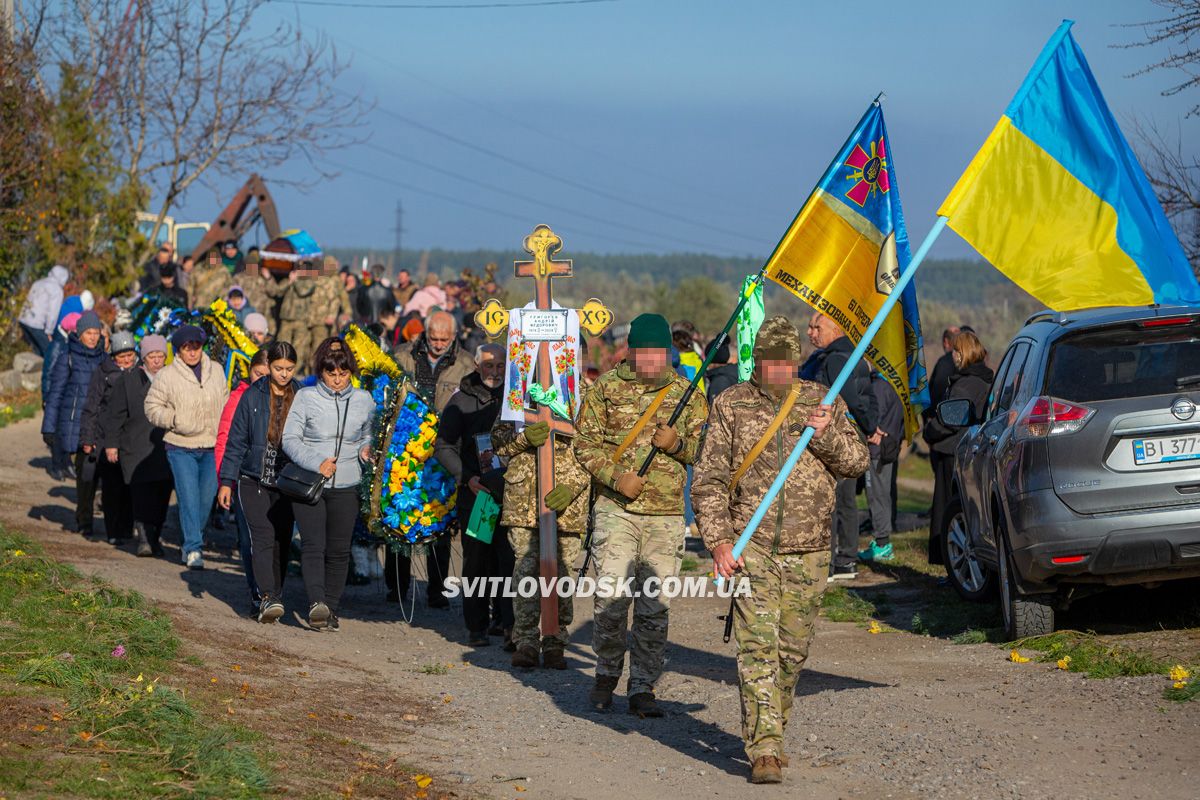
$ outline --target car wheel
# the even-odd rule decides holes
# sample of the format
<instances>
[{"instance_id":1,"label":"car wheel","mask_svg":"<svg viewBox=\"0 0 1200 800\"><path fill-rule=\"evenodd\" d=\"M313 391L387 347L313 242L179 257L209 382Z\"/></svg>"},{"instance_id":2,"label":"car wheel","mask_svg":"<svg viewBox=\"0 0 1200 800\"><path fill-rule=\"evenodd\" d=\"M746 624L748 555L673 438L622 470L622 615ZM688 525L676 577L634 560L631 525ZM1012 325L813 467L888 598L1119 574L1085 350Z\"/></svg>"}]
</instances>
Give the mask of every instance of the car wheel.
<instances>
[{"instance_id":1,"label":"car wheel","mask_svg":"<svg viewBox=\"0 0 1200 800\"><path fill-rule=\"evenodd\" d=\"M963 599L973 602L983 602L993 595L996 584L995 574L978 560L975 546L960 499L956 497L951 501L946 510L947 525L942 540L943 561L951 584Z\"/></svg>"},{"instance_id":2,"label":"car wheel","mask_svg":"<svg viewBox=\"0 0 1200 800\"><path fill-rule=\"evenodd\" d=\"M996 537L998 550L1000 602L1005 634L1009 641L1050 634L1054 631L1054 608L1047 596L1024 596L1019 593L1006 536L1002 529L998 528Z\"/></svg>"}]
</instances>

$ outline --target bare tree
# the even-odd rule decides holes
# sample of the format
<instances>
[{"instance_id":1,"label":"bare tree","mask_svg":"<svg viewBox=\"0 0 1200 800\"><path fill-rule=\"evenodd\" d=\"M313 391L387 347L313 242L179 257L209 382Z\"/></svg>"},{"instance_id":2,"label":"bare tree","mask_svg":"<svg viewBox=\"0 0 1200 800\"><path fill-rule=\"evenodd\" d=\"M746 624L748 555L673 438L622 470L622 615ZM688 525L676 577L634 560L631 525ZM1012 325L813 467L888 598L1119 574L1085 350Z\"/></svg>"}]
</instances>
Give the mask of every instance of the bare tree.
<instances>
[{"instance_id":1,"label":"bare tree","mask_svg":"<svg viewBox=\"0 0 1200 800\"><path fill-rule=\"evenodd\" d=\"M1132 127L1143 166L1165 212L1172 223L1194 270L1200 275L1200 157L1185 152L1182 134L1167 135L1155 123L1133 120ZM1166 12L1163 17L1126 26L1144 31L1144 39L1126 44L1121 47L1167 46L1168 55L1136 72L1130 78L1162 70L1179 71L1184 79L1162 92L1162 96L1191 95L1200 87L1200 0L1151 0ZM1200 116L1200 101L1189 100L1190 106L1185 117Z\"/></svg>"},{"instance_id":2,"label":"bare tree","mask_svg":"<svg viewBox=\"0 0 1200 800\"><path fill-rule=\"evenodd\" d=\"M318 161L322 153L358 142L357 125L368 106L358 97L336 91L334 84L348 67L325 37L306 37L296 25L267 21L260 13L267 0L75 0L62 4L46 34L51 52L77 54L94 77L93 109L112 123L120 162L129 179L154 189L159 200L157 222L149 241L153 242L166 214L194 184L209 178L260 172L301 157L310 165L315 180L329 176Z\"/></svg>"},{"instance_id":3,"label":"bare tree","mask_svg":"<svg viewBox=\"0 0 1200 800\"><path fill-rule=\"evenodd\" d=\"M1128 43L1125 47L1143 47L1167 44L1169 53L1167 57L1147 66L1134 75L1139 75L1163 69L1180 71L1186 76L1183 81L1161 92L1165 96L1174 96L1200 87L1200 0L1151 0L1155 5L1165 10L1167 15L1160 18L1126 26L1133 28L1141 28L1145 34L1145 40ZM1188 116L1200 115L1200 101L1194 103L1188 112Z\"/></svg>"}]
</instances>

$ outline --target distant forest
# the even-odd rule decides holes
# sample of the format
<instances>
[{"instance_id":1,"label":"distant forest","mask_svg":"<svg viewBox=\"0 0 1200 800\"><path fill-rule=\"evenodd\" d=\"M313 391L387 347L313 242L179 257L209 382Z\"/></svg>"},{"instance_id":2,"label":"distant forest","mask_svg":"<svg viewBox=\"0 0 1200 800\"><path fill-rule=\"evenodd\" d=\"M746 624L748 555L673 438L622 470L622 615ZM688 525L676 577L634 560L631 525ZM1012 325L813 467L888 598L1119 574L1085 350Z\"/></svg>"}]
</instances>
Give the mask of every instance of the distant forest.
<instances>
[{"instance_id":1,"label":"distant forest","mask_svg":"<svg viewBox=\"0 0 1200 800\"><path fill-rule=\"evenodd\" d=\"M760 261L748 258L729 258L703 254L637 255L611 255L572 252L559 255L573 259L574 278L555 282L556 297L566 305L578 304L597 296L613 309L620 324L647 310L663 314L672 320L690 319L706 334L716 333L731 312L742 280L762 267ZM916 280L925 341L930 357L940 354L940 332L949 325L967 323L976 328L995 360L1027 317L1042 306L987 263L978 259L928 260L919 271ZM498 264L497 275L509 306L529 301L532 289L513 277L512 262L529 257L522 252L494 250L464 251L435 249L403 252L398 266L410 271L418 283L431 270L443 278L455 277L466 268L479 275L488 263ZM803 305L780 287L768 281L766 293L767 313L787 313L798 320L806 315ZM391 253L354 248L329 247L329 251L345 263L360 266L364 257L387 265L395 263Z\"/></svg>"}]
</instances>

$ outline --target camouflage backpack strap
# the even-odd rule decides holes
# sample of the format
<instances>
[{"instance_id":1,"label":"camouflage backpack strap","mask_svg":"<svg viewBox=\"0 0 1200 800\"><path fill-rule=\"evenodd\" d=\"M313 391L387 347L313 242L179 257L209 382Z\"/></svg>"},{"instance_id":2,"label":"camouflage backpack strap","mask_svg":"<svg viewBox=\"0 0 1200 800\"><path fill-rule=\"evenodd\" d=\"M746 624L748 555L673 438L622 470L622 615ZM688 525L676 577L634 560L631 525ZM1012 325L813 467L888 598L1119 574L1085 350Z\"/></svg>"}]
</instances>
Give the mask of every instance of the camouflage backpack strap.
<instances>
[{"instance_id":1,"label":"camouflage backpack strap","mask_svg":"<svg viewBox=\"0 0 1200 800\"><path fill-rule=\"evenodd\" d=\"M674 381L670 381L657 394L647 409L641 416L613 454L613 463L619 463L622 456L634 443L647 424L652 420L663 403Z\"/></svg>"},{"instance_id":2,"label":"camouflage backpack strap","mask_svg":"<svg viewBox=\"0 0 1200 800\"><path fill-rule=\"evenodd\" d=\"M751 449L732 477L729 488L730 493L733 493L748 470L761 454L787 418L795 404L802 389L802 384L798 381L792 388L779 410L764 433Z\"/></svg>"}]
</instances>

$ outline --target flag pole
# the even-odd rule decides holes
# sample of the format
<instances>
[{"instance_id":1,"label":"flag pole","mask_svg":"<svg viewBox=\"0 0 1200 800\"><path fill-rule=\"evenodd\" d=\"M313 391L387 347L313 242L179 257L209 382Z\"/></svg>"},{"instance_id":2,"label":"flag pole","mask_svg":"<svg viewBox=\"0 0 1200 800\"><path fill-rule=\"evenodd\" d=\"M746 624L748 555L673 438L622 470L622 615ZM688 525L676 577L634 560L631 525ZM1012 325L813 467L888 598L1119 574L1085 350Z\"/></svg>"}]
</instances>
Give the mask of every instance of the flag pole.
<instances>
[{"instance_id":1,"label":"flag pole","mask_svg":"<svg viewBox=\"0 0 1200 800\"><path fill-rule=\"evenodd\" d=\"M821 404L832 404L848 380L857 364L864 356L872 340L881 328L892 310L897 304L933 244L945 228L948 221L947 217L939 216L930 231L866 330L838 376L823 399ZM738 559L810 442L814 433L814 428L806 427L794 448L735 544L732 551L733 560Z\"/></svg>"},{"instance_id":2,"label":"flag pole","mask_svg":"<svg viewBox=\"0 0 1200 800\"><path fill-rule=\"evenodd\" d=\"M718 349L728 341L729 330L733 326L749 299L763 282L767 268L799 218L820 187L818 182L777 244L771 254L757 273L752 283L747 286L729 319L720 333L709 348L709 352L693 377L687 389L674 409L667 423L669 427L674 426L689 402L711 363ZM840 153L855 136L874 107L879 106L885 95L881 91L871 103L837 152ZM655 456L661 451L652 446L637 474L644 477L647 473Z\"/></svg>"}]
</instances>

